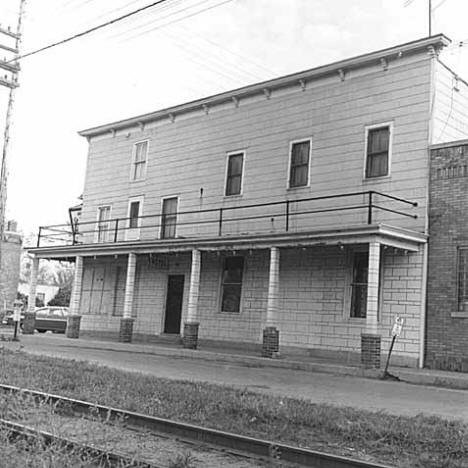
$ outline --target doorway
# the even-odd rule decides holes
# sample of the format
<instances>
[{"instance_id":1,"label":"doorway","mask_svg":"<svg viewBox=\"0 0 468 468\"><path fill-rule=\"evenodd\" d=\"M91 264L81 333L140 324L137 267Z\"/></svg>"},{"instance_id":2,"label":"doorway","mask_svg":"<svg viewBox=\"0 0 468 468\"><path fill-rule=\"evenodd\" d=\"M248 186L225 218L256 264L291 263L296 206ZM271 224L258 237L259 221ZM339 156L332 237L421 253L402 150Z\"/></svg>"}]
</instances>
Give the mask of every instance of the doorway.
<instances>
[{"instance_id":1,"label":"doorway","mask_svg":"<svg viewBox=\"0 0 468 468\"><path fill-rule=\"evenodd\" d=\"M179 334L180 332L182 310L184 283L185 275L169 275L168 278L167 294L165 314L164 333L171 334Z\"/></svg>"}]
</instances>

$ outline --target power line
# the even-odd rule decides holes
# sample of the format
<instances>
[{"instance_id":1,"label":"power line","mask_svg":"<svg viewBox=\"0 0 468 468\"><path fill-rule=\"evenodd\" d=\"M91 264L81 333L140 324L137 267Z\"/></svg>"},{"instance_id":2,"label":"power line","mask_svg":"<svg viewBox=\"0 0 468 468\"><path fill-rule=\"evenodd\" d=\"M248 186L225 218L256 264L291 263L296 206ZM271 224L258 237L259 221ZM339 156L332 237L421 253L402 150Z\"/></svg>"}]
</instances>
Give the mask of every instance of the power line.
<instances>
[{"instance_id":1,"label":"power line","mask_svg":"<svg viewBox=\"0 0 468 468\"><path fill-rule=\"evenodd\" d=\"M31 56L52 48L63 44L84 36L101 29L126 19L158 5L170 0L159 0L150 4L133 11L111 20L93 27L69 37L53 43L25 54L18 56L12 61L16 61L23 58Z\"/></svg>"},{"instance_id":2,"label":"power line","mask_svg":"<svg viewBox=\"0 0 468 468\"><path fill-rule=\"evenodd\" d=\"M147 34L151 32L174 23L181 21L194 16L222 5L234 1L232 0L225 0L221 2L198 11L196 11L183 17L175 19L162 25L159 25L147 30L134 35L128 39L134 39L142 35ZM205 2L200 2L203 3Z\"/></svg>"}]
</instances>

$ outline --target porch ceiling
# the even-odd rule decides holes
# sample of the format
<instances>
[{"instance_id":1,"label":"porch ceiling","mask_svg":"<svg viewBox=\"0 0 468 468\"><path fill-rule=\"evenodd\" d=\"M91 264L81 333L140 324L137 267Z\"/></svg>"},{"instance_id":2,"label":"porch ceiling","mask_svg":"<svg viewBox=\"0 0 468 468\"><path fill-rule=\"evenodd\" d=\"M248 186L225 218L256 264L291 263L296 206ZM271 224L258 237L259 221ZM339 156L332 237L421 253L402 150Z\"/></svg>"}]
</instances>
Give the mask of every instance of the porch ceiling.
<instances>
[{"instance_id":1,"label":"porch ceiling","mask_svg":"<svg viewBox=\"0 0 468 468\"><path fill-rule=\"evenodd\" d=\"M126 254L133 252L138 254L152 253L186 252L195 249L206 251L239 250L252 249L264 249L272 247L291 247L345 245L360 244L377 241L384 245L412 251L418 251L420 245L427 242L427 236L422 233L382 224L351 226L343 228L287 233L254 234L233 236L198 238L182 238L119 242L113 243L98 243L61 246L55 246L27 248L28 252L39 258L63 260L79 256L97 256Z\"/></svg>"}]
</instances>

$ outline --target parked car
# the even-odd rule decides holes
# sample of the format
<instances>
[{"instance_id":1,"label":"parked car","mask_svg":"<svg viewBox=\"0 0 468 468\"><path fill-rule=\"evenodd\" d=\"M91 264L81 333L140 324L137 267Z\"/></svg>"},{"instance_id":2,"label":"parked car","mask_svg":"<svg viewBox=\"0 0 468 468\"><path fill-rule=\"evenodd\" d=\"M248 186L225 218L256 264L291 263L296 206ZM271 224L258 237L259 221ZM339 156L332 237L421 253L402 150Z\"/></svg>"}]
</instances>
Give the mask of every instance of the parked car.
<instances>
[{"instance_id":1,"label":"parked car","mask_svg":"<svg viewBox=\"0 0 468 468\"><path fill-rule=\"evenodd\" d=\"M7 325L10 326L14 325L13 316L14 313L13 310L6 310L3 315L1 322L3 325ZM21 314L21 318L20 319L22 324L24 317L23 311Z\"/></svg>"},{"instance_id":2,"label":"parked car","mask_svg":"<svg viewBox=\"0 0 468 468\"><path fill-rule=\"evenodd\" d=\"M40 333L44 333L49 330L55 333L65 333L67 322L68 312L68 308L64 307L53 307L49 306L37 309L35 313L36 314L35 323L35 329Z\"/></svg>"}]
</instances>

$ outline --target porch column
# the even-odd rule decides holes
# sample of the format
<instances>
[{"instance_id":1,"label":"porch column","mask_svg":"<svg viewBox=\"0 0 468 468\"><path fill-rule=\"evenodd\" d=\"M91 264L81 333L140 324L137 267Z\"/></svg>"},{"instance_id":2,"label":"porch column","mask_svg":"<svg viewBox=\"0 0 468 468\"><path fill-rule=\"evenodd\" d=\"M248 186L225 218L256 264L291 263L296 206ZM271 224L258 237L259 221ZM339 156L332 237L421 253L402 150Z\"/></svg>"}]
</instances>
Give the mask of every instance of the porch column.
<instances>
[{"instance_id":1,"label":"porch column","mask_svg":"<svg viewBox=\"0 0 468 468\"><path fill-rule=\"evenodd\" d=\"M81 316L80 313L80 304L82 284L83 268L83 256L77 256L75 262L75 268L74 277L70 302L70 312L67 321L66 336L69 338L78 338L79 336Z\"/></svg>"},{"instance_id":2,"label":"porch column","mask_svg":"<svg viewBox=\"0 0 468 468\"><path fill-rule=\"evenodd\" d=\"M279 283L280 255L279 248L273 246L270 250L270 258L269 277L266 321L266 326L263 331L262 356L265 357L275 357L279 351L279 331L275 325L277 320L279 308Z\"/></svg>"},{"instance_id":3,"label":"porch column","mask_svg":"<svg viewBox=\"0 0 468 468\"><path fill-rule=\"evenodd\" d=\"M198 331L199 327L198 316L198 305L200 281L201 265L201 254L200 250L194 249L192 252L190 283L188 303L188 308L186 322L184 323L183 344L184 348L196 349L198 344Z\"/></svg>"},{"instance_id":4,"label":"porch column","mask_svg":"<svg viewBox=\"0 0 468 468\"><path fill-rule=\"evenodd\" d=\"M123 317L121 318L120 325L119 342L132 342L133 326L134 321L132 314L135 281L136 263L136 253L129 253L128 258L126 282L125 290L124 303Z\"/></svg>"},{"instance_id":5,"label":"porch column","mask_svg":"<svg viewBox=\"0 0 468 468\"><path fill-rule=\"evenodd\" d=\"M369 368L380 368L381 356L381 336L378 332L379 275L380 267L380 242L369 242L368 270L367 291L366 326L366 330L361 336L361 362L364 367Z\"/></svg>"},{"instance_id":6,"label":"porch column","mask_svg":"<svg viewBox=\"0 0 468 468\"><path fill-rule=\"evenodd\" d=\"M39 257L34 257L32 262L30 278L29 291L27 310L25 310L23 324L23 334L33 334L35 327L35 313L36 299L37 281L39 266Z\"/></svg>"}]
</instances>

